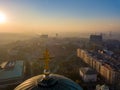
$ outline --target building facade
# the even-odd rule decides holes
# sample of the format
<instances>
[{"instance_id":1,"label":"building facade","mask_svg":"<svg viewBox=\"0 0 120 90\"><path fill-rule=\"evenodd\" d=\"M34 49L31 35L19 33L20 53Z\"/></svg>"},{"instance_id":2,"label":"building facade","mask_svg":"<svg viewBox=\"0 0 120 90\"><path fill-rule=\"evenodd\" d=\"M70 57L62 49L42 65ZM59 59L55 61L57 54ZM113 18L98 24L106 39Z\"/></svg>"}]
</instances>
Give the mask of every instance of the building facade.
<instances>
[{"instance_id":1,"label":"building facade","mask_svg":"<svg viewBox=\"0 0 120 90\"><path fill-rule=\"evenodd\" d=\"M97 71L105 80L108 84L115 84L119 82L120 80L120 71L117 70L108 64L104 62L103 61L103 60L97 58L91 55L86 51L81 49L77 49L77 56L79 57L86 63L91 67Z\"/></svg>"},{"instance_id":2,"label":"building facade","mask_svg":"<svg viewBox=\"0 0 120 90\"><path fill-rule=\"evenodd\" d=\"M81 76L84 82L96 82L97 80L97 73L92 69L88 67L83 67L85 68L80 68L79 73L80 71L80 76Z\"/></svg>"}]
</instances>

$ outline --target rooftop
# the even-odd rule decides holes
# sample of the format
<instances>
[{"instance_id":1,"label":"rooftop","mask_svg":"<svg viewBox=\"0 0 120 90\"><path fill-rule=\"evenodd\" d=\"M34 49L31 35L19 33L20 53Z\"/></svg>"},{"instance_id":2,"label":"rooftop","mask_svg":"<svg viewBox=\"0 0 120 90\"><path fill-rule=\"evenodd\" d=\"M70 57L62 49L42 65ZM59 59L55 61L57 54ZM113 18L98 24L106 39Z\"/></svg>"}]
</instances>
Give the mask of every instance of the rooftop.
<instances>
[{"instance_id":1,"label":"rooftop","mask_svg":"<svg viewBox=\"0 0 120 90\"><path fill-rule=\"evenodd\" d=\"M88 67L83 67L85 68L80 68L81 71L85 74L89 75L96 74L95 70L92 69Z\"/></svg>"},{"instance_id":2,"label":"rooftop","mask_svg":"<svg viewBox=\"0 0 120 90\"><path fill-rule=\"evenodd\" d=\"M87 51L88 55L93 57L97 59L94 59L100 62L106 66L107 68L112 69L118 71L120 70L120 67L115 65L119 64L118 65L120 64L120 62L116 60L111 57L106 55L107 54L102 54L98 52L91 51ZM109 67L108 68L108 66L109 66Z\"/></svg>"},{"instance_id":3,"label":"rooftop","mask_svg":"<svg viewBox=\"0 0 120 90\"><path fill-rule=\"evenodd\" d=\"M1 69L0 72L0 80L4 80L14 78L21 77L23 73L23 63L24 65L23 61L16 61L14 67L10 69ZM10 63L10 62L9 61L9 63Z\"/></svg>"}]
</instances>

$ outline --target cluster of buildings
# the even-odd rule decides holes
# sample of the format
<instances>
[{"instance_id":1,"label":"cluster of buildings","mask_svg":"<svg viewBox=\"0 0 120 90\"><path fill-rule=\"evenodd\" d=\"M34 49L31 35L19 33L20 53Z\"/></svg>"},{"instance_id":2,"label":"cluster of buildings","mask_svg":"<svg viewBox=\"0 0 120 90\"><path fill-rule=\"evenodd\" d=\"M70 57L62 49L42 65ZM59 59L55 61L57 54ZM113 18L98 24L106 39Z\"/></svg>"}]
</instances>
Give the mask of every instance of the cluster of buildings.
<instances>
[{"instance_id":1,"label":"cluster of buildings","mask_svg":"<svg viewBox=\"0 0 120 90\"><path fill-rule=\"evenodd\" d=\"M23 61L7 61L0 63L0 88L6 88L8 86L17 85L23 81L25 72L25 66Z\"/></svg>"},{"instance_id":2,"label":"cluster of buildings","mask_svg":"<svg viewBox=\"0 0 120 90\"><path fill-rule=\"evenodd\" d=\"M48 35L47 34L43 34L39 36L42 38L48 38Z\"/></svg>"},{"instance_id":3,"label":"cluster of buildings","mask_svg":"<svg viewBox=\"0 0 120 90\"><path fill-rule=\"evenodd\" d=\"M103 39L102 35L90 35L90 42L102 42L103 40Z\"/></svg>"},{"instance_id":4,"label":"cluster of buildings","mask_svg":"<svg viewBox=\"0 0 120 90\"><path fill-rule=\"evenodd\" d=\"M96 52L88 51L80 49L77 49L77 56L79 57L92 68L96 70L98 74L102 76L104 79L106 83L110 84L114 85L112 84L117 84L120 80L120 67L115 66L120 62L114 62L116 61L112 60L106 56L105 58L105 55L100 54Z\"/></svg>"}]
</instances>

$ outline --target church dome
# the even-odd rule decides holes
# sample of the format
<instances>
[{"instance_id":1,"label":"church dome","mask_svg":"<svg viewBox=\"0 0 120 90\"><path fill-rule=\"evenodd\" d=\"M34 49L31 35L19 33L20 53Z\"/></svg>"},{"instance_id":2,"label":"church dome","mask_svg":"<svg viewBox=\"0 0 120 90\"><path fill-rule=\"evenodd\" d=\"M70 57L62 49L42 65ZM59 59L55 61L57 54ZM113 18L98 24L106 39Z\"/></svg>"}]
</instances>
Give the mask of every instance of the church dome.
<instances>
[{"instance_id":1,"label":"church dome","mask_svg":"<svg viewBox=\"0 0 120 90\"><path fill-rule=\"evenodd\" d=\"M50 74L49 76L45 76L43 73L43 75L39 75L31 78L25 81L14 89L15 90L82 90L82 88L77 84L71 80L63 76L55 74Z\"/></svg>"}]
</instances>

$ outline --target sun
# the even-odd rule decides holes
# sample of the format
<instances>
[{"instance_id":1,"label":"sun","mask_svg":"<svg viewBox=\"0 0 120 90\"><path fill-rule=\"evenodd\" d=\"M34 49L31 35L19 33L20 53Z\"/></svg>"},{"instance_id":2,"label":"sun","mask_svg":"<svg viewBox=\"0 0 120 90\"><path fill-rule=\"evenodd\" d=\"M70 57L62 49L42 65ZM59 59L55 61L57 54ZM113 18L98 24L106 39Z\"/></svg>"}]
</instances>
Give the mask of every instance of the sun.
<instances>
[{"instance_id":1,"label":"sun","mask_svg":"<svg viewBox=\"0 0 120 90\"><path fill-rule=\"evenodd\" d=\"M6 22L6 15L2 12L0 12L0 23L2 23Z\"/></svg>"}]
</instances>

